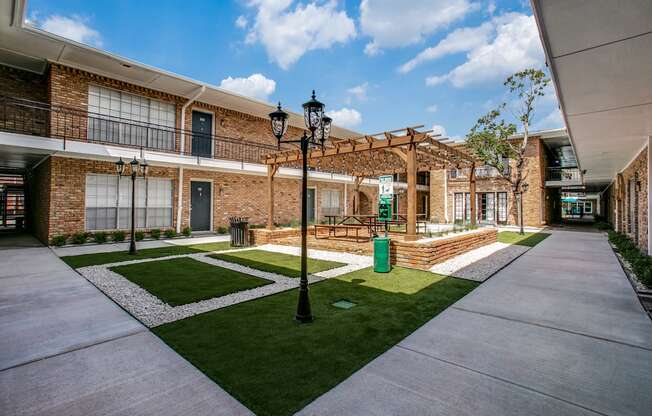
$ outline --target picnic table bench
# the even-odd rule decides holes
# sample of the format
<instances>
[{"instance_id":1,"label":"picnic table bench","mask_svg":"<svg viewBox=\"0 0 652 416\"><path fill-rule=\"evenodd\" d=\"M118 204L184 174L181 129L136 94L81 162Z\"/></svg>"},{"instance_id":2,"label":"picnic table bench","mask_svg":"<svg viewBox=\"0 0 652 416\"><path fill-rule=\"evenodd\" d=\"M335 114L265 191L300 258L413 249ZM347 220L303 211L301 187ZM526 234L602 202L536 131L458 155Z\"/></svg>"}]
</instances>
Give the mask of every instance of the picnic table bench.
<instances>
[{"instance_id":1,"label":"picnic table bench","mask_svg":"<svg viewBox=\"0 0 652 416\"><path fill-rule=\"evenodd\" d=\"M314 231L315 239L319 239L318 234L319 236L318 230L326 228L328 232L326 239L330 238L331 236L335 238L349 238L349 231L355 231L355 241L360 243L360 237L359 233L360 229L368 229L367 225L359 224L314 224ZM337 235L337 230L343 230L345 235Z\"/></svg>"}]
</instances>

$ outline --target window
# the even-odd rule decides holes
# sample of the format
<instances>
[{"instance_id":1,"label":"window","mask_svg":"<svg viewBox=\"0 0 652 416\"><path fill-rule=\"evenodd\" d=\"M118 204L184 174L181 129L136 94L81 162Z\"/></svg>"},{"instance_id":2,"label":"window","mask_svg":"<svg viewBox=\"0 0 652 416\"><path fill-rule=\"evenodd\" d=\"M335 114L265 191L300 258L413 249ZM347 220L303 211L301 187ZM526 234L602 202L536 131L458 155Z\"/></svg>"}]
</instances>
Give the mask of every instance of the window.
<instances>
[{"instance_id":1,"label":"window","mask_svg":"<svg viewBox=\"0 0 652 416\"><path fill-rule=\"evenodd\" d=\"M470 221L471 219L471 210L470 193L465 193L465 219L466 221ZM476 205L477 203L477 198L476 200Z\"/></svg>"},{"instance_id":2,"label":"window","mask_svg":"<svg viewBox=\"0 0 652 416\"><path fill-rule=\"evenodd\" d=\"M340 190L322 190L322 200L321 205L322 215L340 215Z\"/></svg>"},{"instance_id":3,"label":"window","mask_svg":"<svg viewBox=\"0 0 652 416\"><path fill-rule=\"evenodd\" d=\"M174 104L166 103L127 93L92 85L89 87L88 106L88 139L92 140L166 150L171 150L175 148L176 109Z\"/></svg>"},{"instance_id":4,"label":"window","mask_svg":"<svg viewBox=\"0 0 652 416\"><path fill-rule=\"evenodd\" d=\"M455 193L454 196L454 220L457 221L463 221L464 217L463 218L464 209L463 194L461 193Z\"/></svg>"},{"instance_id":5,"label":"window","mask_svg":"<svg viewBox=\"0 0 652 416\"><path fill-rule=\"evenodd\" d=\"M584 213L587 214L592 214L592 202L588 201L585 201L584 204Z\"/></svg>"},{"instance_id":6,"label":"window","mask_svg":"<svg viewBox=\"0 0 652 416\"><path fill-rule=\"evenodd\" d=\"M497 192L498 199L497 220L501 223L506 223L507 221L507 193L505 192L499 192L498 194Z\"/></svg>"},{"instance_id":7,"label":"window","mask_svg":"<svg viewBox=\"0 0 652 416\"><path fill-rule=\"evenodd\" d=\"M495 193L479 193L480 207L480 221L486 222L493 223L495 219Z\"/></svg>"},{"instance_id":8,"label":"window","mask_svg":"<svg viewBox=\"0 0 652 416\"><path fill-rule=\"evenodd\" d=\"M131 228L131 193L132 187L131 178L114 175L93 175L87 175L86 186L86 230L106 230ZM172 180L155 178L139 179L136 182L136 228L160 228L172 226Z\"/></svg>"}]
</instances>

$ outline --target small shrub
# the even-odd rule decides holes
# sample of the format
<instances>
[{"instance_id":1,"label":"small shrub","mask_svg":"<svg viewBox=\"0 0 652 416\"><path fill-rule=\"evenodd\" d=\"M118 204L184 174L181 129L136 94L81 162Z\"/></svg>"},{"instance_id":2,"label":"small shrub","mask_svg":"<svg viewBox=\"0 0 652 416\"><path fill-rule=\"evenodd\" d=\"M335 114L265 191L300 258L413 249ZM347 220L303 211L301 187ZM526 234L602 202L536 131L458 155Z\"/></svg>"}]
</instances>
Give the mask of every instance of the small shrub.
<instances>
[{"instance_id":1,"label":"small shrub","mask_svg":"<svg viewBox=\"0 0 652 416\"><path fill-rule=\"evenodd\" d=\"M642 252L630 238L625 234L613 231L609 231L609 241L613 244L623 257L631 266L638 279L648 288L652 288L652 257Z\"/></svg>"},{"instance_id":2,"label":"small shrub","mask_svg":"<svg viewBox=\"0 0 652 416\"><path fill-rule=\"evenodd\" d=\"M172 238L176 237L177 234L175 230L173 229L168 229L166 230L165 230L164 234L166 238Z\"/></svg>"},{"instance_id":3,"label":"small shrub","mask_svg":"<svg viewBox=\"0 0 652 416\"><path fill-rule=\"evenodd\" d=\"M220 225L217 229L217 233L220 234L224 234L228 233L228 231L227 227L221 226Z\"/></svg>"},{"instance_id":4,"label":"small shrub","mask_svg":"<svg viewBox=\"0 0 652 416\"><path fill-rule=\"evenodd\" d=\"M83 244L87 242L88 237L87 233L83 232L79 232L72 235L72 243L75 244Z\"/></svg>"},{"instance_id":5,"label":"small shrub","mask_svg":"<svg viewBox=\"0 0 652 416\"><path fill-rule=\"evenodd\" d=\"M51 243L52 246L61 247L61 246L66 245L65 244L67 240L67 235L57 235L52 238Z\"/></svg>"},{"instance_id":6,"label":"small shrub","mask_svg":"<svg viewBox=\"0 0 652 416\"><path fill-rule=\"evenodd\" d=\"M185 227L182 231L182 234L186 237L190 237L192 233L192 228L188 226L189 227Z\"/></svg>"},{"instance_id":7,"label":"small shrub","mask_svg":"<svg viewBox=\"0 0 652 416\"><path fill-rule=\"evenodd\" d=\"M142 231L136 231L134 235L135 235L135 239L136 241L140 241L144 239L144 232Z\"/></svg>"},{"instance_id":8,"label":"small shrub","mask_svg":"<svg viewBox=\"0 0 652 416\"><path fill-rule=\"evenodd\" d=\"M160 239L161 234L161 230L159 229L153 229L150 231L150 235L152 238L157 240Z\"/></svg>"},{"instance_id":9,"label":"small shrub","mask_svg":"<svg viewBox=\"0 0 652 416\"><path fill-rule=\"evenodd\" d=\"M599 230L605 231L611 229L611 225L609 223L602 221L598 221L594 223L594 227Z\"/></svg>"},{"instance_id":10,"label":"small shrub","mask_svg":"<svg viewBox=\"0 0 652 416\"><path fill-rule=\"evenodd\" d=\"M107 241L108 237L107 233L105 232L96 232L94 235L94 241L99 244L103 244Z\"/></svg>"},{"instance_id":11,"label":"small shrub","mask_svg":"<svg viewBox=\"0 0 652 416\"><path fill-rule=\"evenodd\" d=\"M112 238L114 242L123 242L125 239L125 232L121 230L117 230L112 233Z\"/></svg>"}]
</instances>

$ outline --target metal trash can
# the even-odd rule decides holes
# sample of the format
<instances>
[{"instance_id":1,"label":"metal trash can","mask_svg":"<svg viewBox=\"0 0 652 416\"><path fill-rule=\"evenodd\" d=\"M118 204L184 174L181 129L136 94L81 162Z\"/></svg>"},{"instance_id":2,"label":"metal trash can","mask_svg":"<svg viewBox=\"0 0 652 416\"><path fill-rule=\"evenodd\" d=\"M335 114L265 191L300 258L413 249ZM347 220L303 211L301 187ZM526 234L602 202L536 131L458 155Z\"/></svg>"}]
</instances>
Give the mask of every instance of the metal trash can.
<instances>
[{"instance_id":1,"label":"metal trash can","mask_svg":"<svg viewBox=\"0 0 652 416\"><path fill-rule=\"evenodd\" d=\"M374 239L374 272L381 273L387 273L391 271L390 258L390 238L386 237L378 237Z\"/></svg>"},{"instance_id":2,"label":"metal trash can","mask_svg":"<svg viewBox=\"0 0 652 416\"><path fill-rule=\"evenodd\" d=\"M236 247L245 247L249 246L249 236L248 221L248 217L230 217L230 242L231 246Z\"/></svg>"}]
</instances>

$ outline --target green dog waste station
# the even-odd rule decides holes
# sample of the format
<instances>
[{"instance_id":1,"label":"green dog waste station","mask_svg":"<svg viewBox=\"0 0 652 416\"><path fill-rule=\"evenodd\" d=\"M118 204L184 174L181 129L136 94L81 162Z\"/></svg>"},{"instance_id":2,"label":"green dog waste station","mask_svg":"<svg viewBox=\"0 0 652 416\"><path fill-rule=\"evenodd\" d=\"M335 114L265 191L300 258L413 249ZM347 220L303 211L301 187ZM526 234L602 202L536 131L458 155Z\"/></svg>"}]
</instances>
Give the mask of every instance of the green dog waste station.
<instances>
[{"instance_id":1,"label":"green dog waste station","mask_svg":"<svg viewBox=\"0 0 652 416\"><path fill-rule=\"evenodd\" d=\"M374 240L374 272L381 273L387 273L391 271L390 260L390 237L375 237Z\"/></svg>"}]
</instances>

